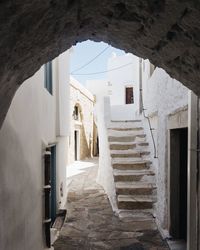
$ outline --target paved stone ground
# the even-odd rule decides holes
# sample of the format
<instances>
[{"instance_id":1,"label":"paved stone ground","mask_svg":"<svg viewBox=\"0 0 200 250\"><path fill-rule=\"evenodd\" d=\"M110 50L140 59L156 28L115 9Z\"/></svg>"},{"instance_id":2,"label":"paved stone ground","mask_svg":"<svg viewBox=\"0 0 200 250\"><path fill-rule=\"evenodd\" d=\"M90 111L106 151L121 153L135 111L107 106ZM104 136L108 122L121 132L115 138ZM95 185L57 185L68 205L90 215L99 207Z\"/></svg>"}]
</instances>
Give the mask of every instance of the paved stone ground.
<instances>
[{"instance_id":1,"label":"paved stone ground","mask_svg":"<svg viewBox=\"0 0 200 250\"><path fill-rule=\"evenodd\" d=\"M55 250L108 250L106 249L115 250L167 250L168 248L165 242L161 238L157 230L154 220L151 216L146 217L142 216L128 217L120 218L113 213L107 196L101 186L98 185L95 181L97 170L97 165L96 165L85 170L85 172L73 177L70 187L67 200L67 209L68 215L62 229L59 237L54 245Z\"/></svg>"}]
</instances>

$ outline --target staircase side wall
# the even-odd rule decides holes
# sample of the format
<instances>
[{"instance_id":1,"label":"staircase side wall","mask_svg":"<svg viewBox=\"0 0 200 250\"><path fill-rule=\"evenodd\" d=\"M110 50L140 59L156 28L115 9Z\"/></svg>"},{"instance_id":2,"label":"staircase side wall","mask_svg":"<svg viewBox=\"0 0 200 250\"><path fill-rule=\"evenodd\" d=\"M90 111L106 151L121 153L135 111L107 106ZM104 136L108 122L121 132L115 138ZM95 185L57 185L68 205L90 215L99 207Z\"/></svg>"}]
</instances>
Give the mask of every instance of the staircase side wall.
<instances>
[{"instance_id":1,"label":"staircase side wall","mask_svg":"<svg viewBox=\"0 0 200 250\"><path fill-rule=\"evenodd\" d=\"M168 119L170 114L174 113L183 108L187 107L188 101L188 89L179 82L172 78L163 70L159 68L156 68L151 77L143 71L143 99L146 115L148 115L152 124L152 127L156 129L153 132L156 144L156 148L157 154L158 159L152 159L157 175L157 187L158 193L157 211L156 213L159 226L163 229L167 229L168 227L168 183L168 124ZM143 119L144 123L145 132L147 135L147 139L150 145L151 155L154 156L154 151L150 131L147 120L145 118ZM146 60L146 69L148 63Z\"/></svg>"},{"instance_id":2,"label":"staircase side wall","mask_svg":"<svg viewBox=\"0 0 200 250\"><path fill-rule=\"evenodd\" d=\"M107 130L107 127L110 121L110 109L109 98L101 98L97 103L97 123L99 139L99 169L97 178L97 182L101 185L102 185L105 191L109 198L113 211L117 211L116 198L115 187L113 173L113 169L111 163L111 159L109 146Z\"/></svg>"}]
</instances>

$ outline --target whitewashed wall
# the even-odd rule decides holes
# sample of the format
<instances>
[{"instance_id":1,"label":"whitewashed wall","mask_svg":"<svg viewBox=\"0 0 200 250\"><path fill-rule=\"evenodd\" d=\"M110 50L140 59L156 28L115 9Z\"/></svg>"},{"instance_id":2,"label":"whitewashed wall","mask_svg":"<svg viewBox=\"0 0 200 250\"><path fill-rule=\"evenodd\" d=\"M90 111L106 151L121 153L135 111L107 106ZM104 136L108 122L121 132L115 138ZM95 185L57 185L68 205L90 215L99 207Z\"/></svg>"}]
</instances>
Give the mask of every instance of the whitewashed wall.
<instances>
[{"instance_id":1,"label":"whitewashed wall","mask_svg":"<svg viewBox=\"0 0 200 250\"><path fill-rule=\"evenodd\" d=\"M110 91L111 113L111 120L133 120L138 113L139 105L139 67L139 58L129 53L122 56L117 56L113 55L108 61L108 72L107 76L110 87ZM133 87L134 103L132 104L126 104L125 96L126 98L125 91L126 87ZM118 70L112 71L113 68L119 68ZM128 65L124 67L124 65Z\"/></svg>"},{"instance_id":2,"label":"whitewashed wall","mask_svg":"<svg viewBox=\"0 0 200 250\"><path fill-rule=\"evenodd\" d=\"M70 115L70 107L69 109L70 103L70 71L69 73L70 67L70 59L71 49L61 54L54 61L54 68L53 66L55 78L54 82L56 82L56 86L57 92L56 90L57 106L57 117L56 121L57 123L56 132L57 136L69 136L70 133L68 124L69 124L71 118Z\"/></svg>"},{"instance_id":3,"label":"whitewashed wall","mask_svg":"<svg viewBox=\"0 0 200 250\"><path fill-rule=\"evenodd\" d=\"M65 90L65 83L64 78L56 85L60 71L58 64L60 59L63 60L64 55L60 55L62 56L53 62L53 96L44 88L44 72L43 67L32 77L27 80L17 91L0 132L0 202L1 206L0 213L1 218L0 237L0 250L28 250L45 249L43 223L44 196L43 189L44 182L43 157L45 149L50 143L57 143L57 201L58 207L63 206L65 197L61 197L59 188L61 183L65 184L65 174L66 159L63 154L65 151L65 137L57 137L58 128L56 122L57 113L60 119L59 135L64 135L64 126L60 126L63 121L61 113L65 113L64 107L61 108L61 102L57 106L59 94L58 88ZM69 66L65 65L66 69Z\"/></svg>"},{"instance_id":4,"label":"whitewashed wall","mask_svg":"<svg viewBox=\"0 0 200 250\"><path fill-rule=\"evenodd\" d=\"M167 228L168 213L167 208L167 184L168 162L167 156L168 154L167 147L168 149L167 124L168 115L183 107L185 107L188 103L188 89L179 82L169 76L163 69L156 68L151 77L149 69L150 67L148 59L143 62L143 94L144 106L146 114L150 117L152 123L152 127L157 130L153 131L156 143L157 153L158 159L153 159L153 164L156 169L157 173L157 186L158 188L157 193L158 197L157 208L157 219L158 223L163 229ZM149 128L146 120L144 120L144 124L151 150L153 156L153 152L154 152Z\"/></svg>"},{"instance_id":5,"label":"whitewashed wall","mask_svg":"<svg viewBox=\"0 0 200 250\"><path fill-rule=\"evenodd\" d=\"M97 123L99 139L99 167L98 171L97 182L101 185L102 185L110 201L113 211L117 211L116 197L114 179L113 174L113 170L111 162L110 150L109 145L108 139L107 128L110 123L110 102L109 97L99 98L97 96L96 112L97 110Z\"/></svg>"},{"instance_id":6,"label":"whitewashed wall","mask_svg":"<svg viewBox=\"0 0 200 250\"><path fill-rule=\"evenodd\" d=\"M111 164L111 160L109 144L108 139L107 128L110 123L111 118L111 114L110 97L107 95L108 91L108 86L107 81L102 80L98 81L88 81L86 86L95 96L96 102L94 108L94 119L97 125L99 141L99 167L98 172L97 181L104 189L107 194L111 204L113 211L117 211L116 197L114 180L113 173L113 169ZM102 86L98 85L102 83Z\"/></svg>"},{"instance_id":7,"label":"whitewashed wall","mask_svg":"<svg viewBox=\"0 0 200 250\"><path fill-rule=\"evenodd\" d=\"M103 80L103 79L98 80L94 79L95 80L87 80L86 83L86 87L92 94L96 96L97 94L99 97L108 96L109 94L109 86L108 81L107 79Z\"/></svg>"},{"instance_id":8,"label":"whitewashed wall","mask_svg":"<svg viewBox=\"0 0 200 250\"><path fill-rule=\"evenodd\" d=\"M114 55L108 59L108 63L107 70L108 68L107 79L111 86L110 87L111 92L110 96L110 100L111 106L116 105L125 105L125 87L133 87L134 91L134 95L136 99L135 101L135 105L137 105L137 95L139 83L139 58L129 53L122 56L116 56ZM115 68L119 68L118 70L110 71L111 70ZM128 65L126 66L121 68L119 67L126 65Z\"/></svg>"},{"instance_id":9,"label":"whitewashed wall","mask_svg":"<svg viewBox=\"0 0 200 250\"><path fill-rule=\"evenodd\" d=\"M107 71L108 69L107 78L104 80L91 80L87 81L86 86L94 95L102 96L110 96L111 112L111 120L131 120L135 118L138 114L139 106L139 58L131 54L126 54L122 56L117 56L113 54L108 60ZM134 97L134 104L125 104L125 96L126 98L125 91L126 87L133 87ZM119 68L124 65L126 67ZM112 70L116 68L119 70Z\"/></svg>"}]
</instances>

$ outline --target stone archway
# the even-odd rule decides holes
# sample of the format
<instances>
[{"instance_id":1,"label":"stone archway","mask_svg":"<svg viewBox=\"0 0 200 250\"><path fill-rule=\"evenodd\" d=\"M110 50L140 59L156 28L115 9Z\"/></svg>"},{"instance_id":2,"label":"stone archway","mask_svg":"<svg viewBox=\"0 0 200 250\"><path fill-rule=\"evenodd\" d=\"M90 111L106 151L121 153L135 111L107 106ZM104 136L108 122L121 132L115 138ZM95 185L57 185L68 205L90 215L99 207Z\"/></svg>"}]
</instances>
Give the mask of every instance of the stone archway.
<instances>
[{"instance_id":1,"label":"stone archway","mask_svg":"<svg viewBox=\"0 0 200 250\"><path fill-rule=\"evenodd\" d=\"M0 107L0 124L2 124L14 94L20 84L27 78L34 74L42 64L52 59L79 41L83 41L87 39L91 39L95 41L104 41L116 47L120 48L144 58L149 58L152 63L165 69L169 74L182 82L198 94L200 94L200 76L199 72L200 62L199 53L200 55L200 6L197 0L144 0L138 1L126 0L115 0L111 1L105 0L98 1L98 0L89 1L83 0L53 0L49 1L31 0L20 0L16 1L8 0L3 0L0 4L0 15L1 19L0 26L0 98L1 102Z\"/></svg>"}]
</instances>

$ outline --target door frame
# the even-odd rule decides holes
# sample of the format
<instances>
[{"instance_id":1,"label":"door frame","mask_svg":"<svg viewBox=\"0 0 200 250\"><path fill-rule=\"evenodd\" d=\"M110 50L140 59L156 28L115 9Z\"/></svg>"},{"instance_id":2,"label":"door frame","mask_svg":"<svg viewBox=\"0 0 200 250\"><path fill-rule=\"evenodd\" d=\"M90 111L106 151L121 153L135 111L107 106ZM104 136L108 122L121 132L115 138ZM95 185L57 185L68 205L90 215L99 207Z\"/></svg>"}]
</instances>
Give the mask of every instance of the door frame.
<instances>
[{"instance_id":1,"label":"door frame","mask_svg":"<svg viewBox=\"0 0 200 250\"><path fill-rule=\"evenodd\" d=\"M124 97L124 101L125 105L132 104L134 104L135 99L134 92L134 88L133 84L127 84L129 85L125 85L125 91L124 89L125 92ZM126 90L129 88L132 88L133 96L133 102L131 103L126 103L127 94Z\"/></svg>"},{"instance_id":2,"label":"door frame","mask_svg":"<svg viewBox=\"0 0 200 250\"><path fill-rule=\"evenodd\" d=\"M51 155L51 168L50 172L51 178L51 216L52 224L56 218L57 208L57 180L56 178L57 174L56 157L56 144L51 146L50 145Z\"/></svg>"},{"instance_id":3,"label":"door frame","mask_svg":"<svg viewBox=\"0 0 200 250\"><path fill-rule=\"evenodd\" d=\"M169 157L169 175L168 180L169 178L168 189L169 189L168 194L169 199L168 203L169 213L169 219L168 217L169 224L168 228L171 235L176 240L183 240L184 238L180 238L182 233L180 228L181 224L180 225L182 218L180 217L181 205L181 192L183 187L184 189L183 184L181 187L181 176L184 172L184 176L186 173L186 183L188 183L188 170L187 172L188 164L187 165L188 159L188 127L178 127L180 128L175 128L169 129L169 153L168 151ZM187 160L185 167L185 172L180 171L182 170L181 159L179 158L181 153L181 145L183 145L181 140L182 136L182 133L185 133L187 136L185 139L187 140L187 148L184 149L187 151ZM187 207L186 209L188 210L188 207L187 198L184 203ZM186 222L185 229L187 230L187 220ZM185 238L188 238L187 237L187 232L186 233ZM187 191L186 189L186 199L187 197ZM185 244L187 241L187 239L185 239ZM174 136L172 140L172 135L174 135ZM174 152L174 149L176 149L176 152ZM187 186L184 187L187 189ZM173 159L171 158L173 155ZM173 211L173 213L170 212ZM184 132L182 131L185 130Z\"/></svg>"},{"instance_id":4,"label":"door frame","mask_svg":"<svg viewBox=\"0 0 200 250\"><path fill-rule=\"evenodd\" d=\"M167 163L167 171L166 169L167 177L167 221L168 226L167 224L168 231L170 231L170 222L171 218L170 209L170 181L171 183L170 176L170 143L171 145L170 138L170 130L176 129L187 128L188 128L188 138L190 133L189 128L189 122L188 124L189 116L189 109L187 106L176 110L172 113L168 115L167 122L167 139L168 149L167 156L168 154ZM188 205L188 201L187 203L187 212L189 208ZM189 138L188 140L188 149L189 147ZM188 153L188 160L189 158L189 151ZM187 237L187 243L188 241L188 235ZM189 184L190 183L186 184L189 185ZM187 168L188 170L188 165ZM188 214L187 217L188 219Z\"/></svg>"}]
</instances>

